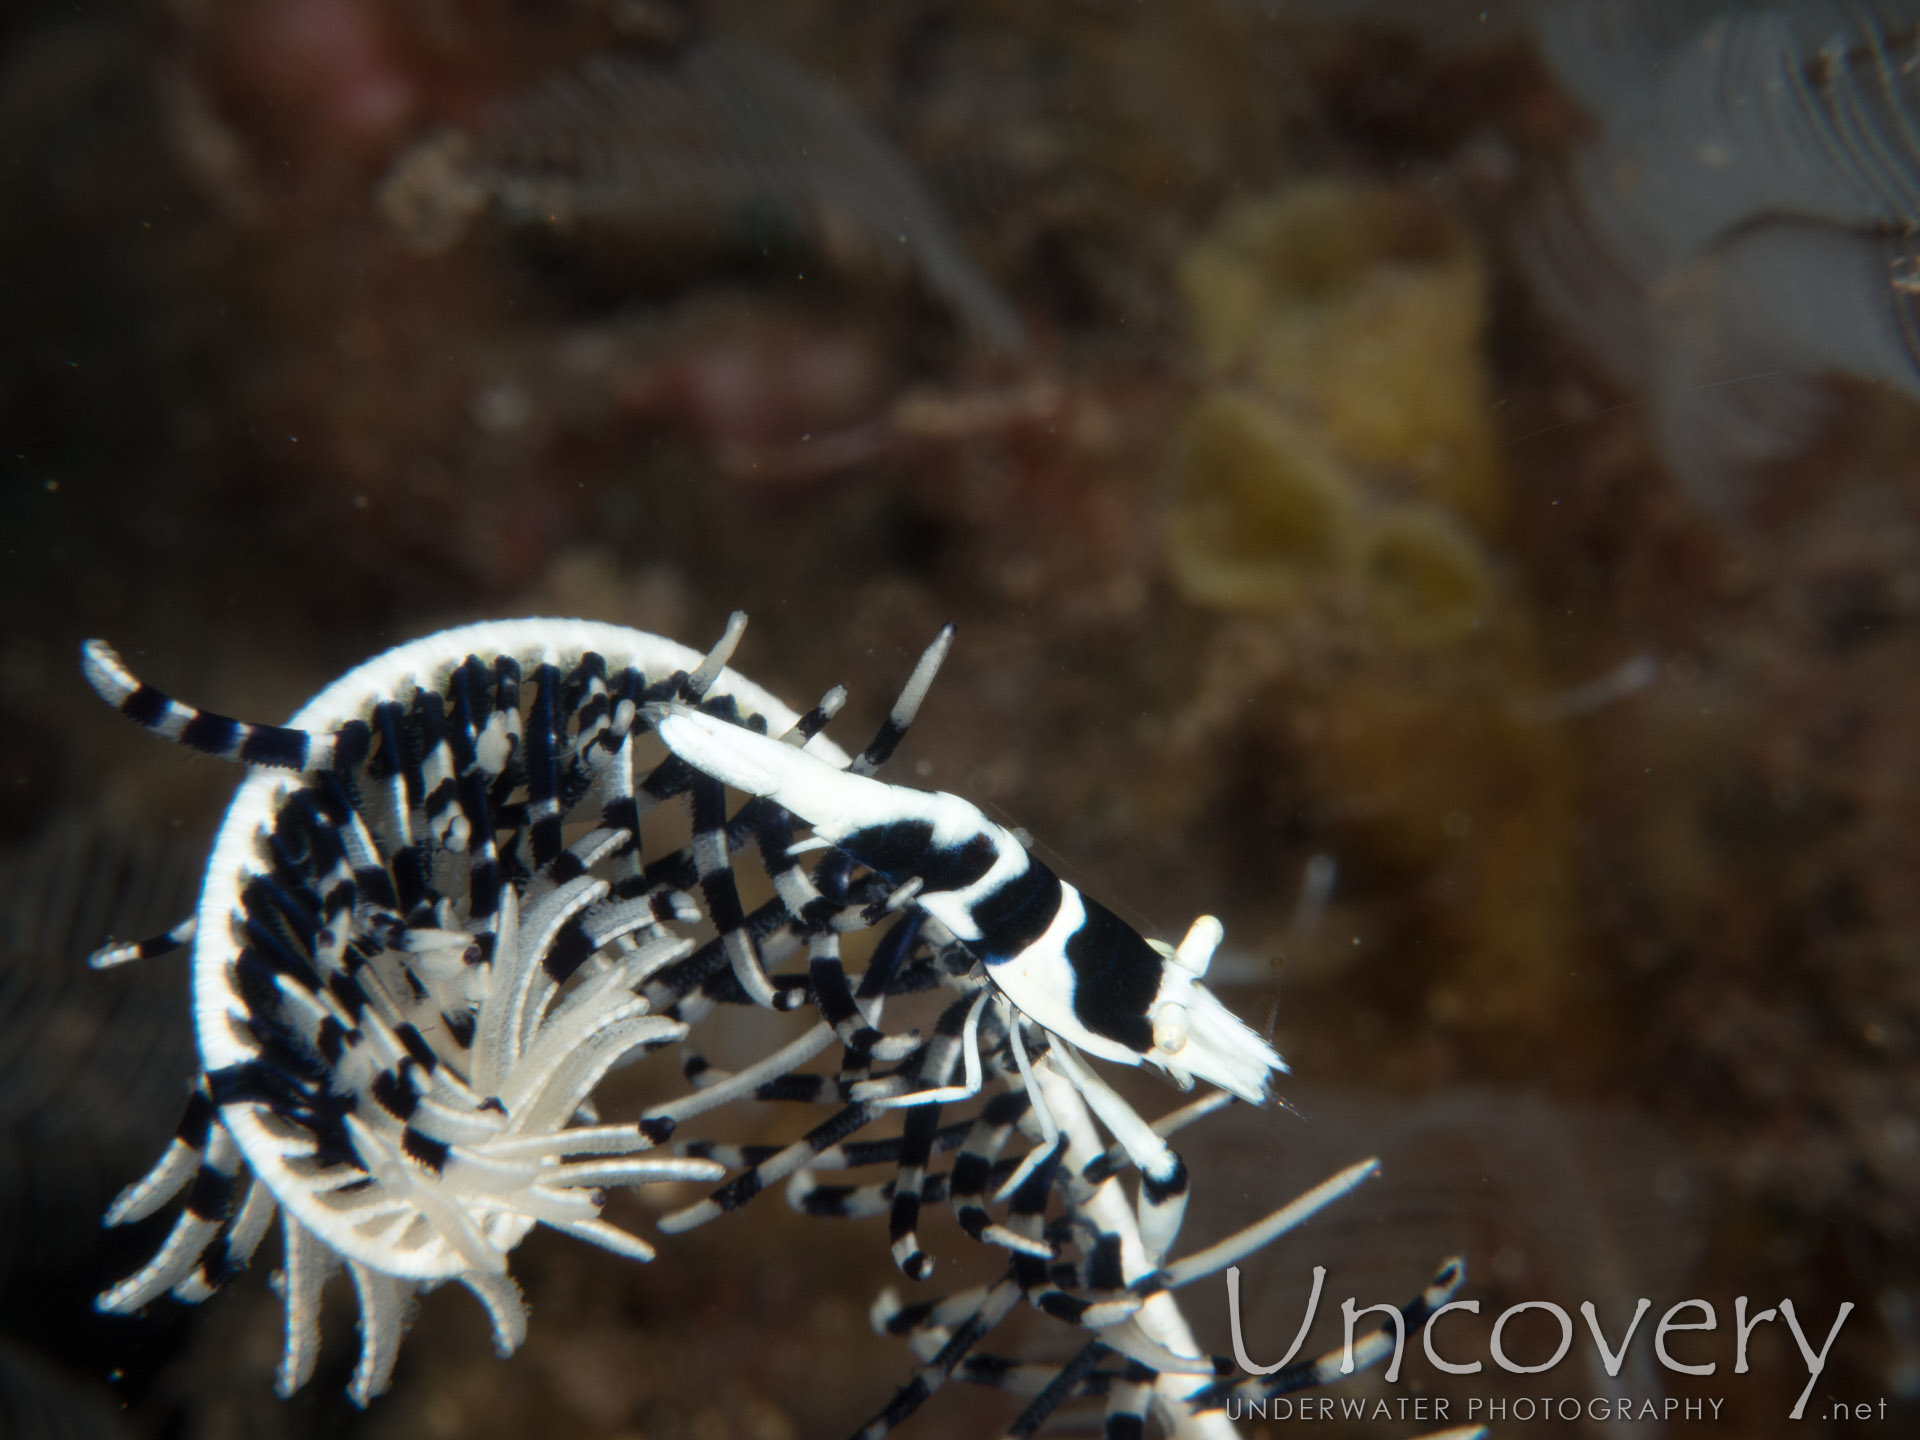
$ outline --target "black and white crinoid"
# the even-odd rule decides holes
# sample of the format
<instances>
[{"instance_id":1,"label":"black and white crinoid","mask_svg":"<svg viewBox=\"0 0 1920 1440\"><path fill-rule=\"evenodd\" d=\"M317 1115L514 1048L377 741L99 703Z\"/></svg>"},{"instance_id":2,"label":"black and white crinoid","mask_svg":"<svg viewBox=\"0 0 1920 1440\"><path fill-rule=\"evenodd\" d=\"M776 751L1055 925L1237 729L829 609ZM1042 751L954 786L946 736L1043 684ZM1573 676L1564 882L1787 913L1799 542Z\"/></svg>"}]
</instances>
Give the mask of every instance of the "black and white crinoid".
<instances>
[{"instance_id":1,"label":"black and white crinoid","mask_svg":"<svg viewBox=\"0 0 1920 1440\"><path fill-rule=\"evenodd\" d=\"M1173 1292L1249 1256L1367 1179L1375 1162L1358 1162L1242 1231L1174 1260L1191 1181L1168 1137L1227 1103L1263 1101L1280 1059L1201 983L1221 927L1203 916L1178 947L1143 938L962 799L873 779L905 734L953 638L949 627L924 654L871 744L851 759L820 733L846 698L838 686L802 716L725 666L745 622L738 614L709 654L643 632L578 620L496 621L440 632L378 656L325 688L284 726L251 725L191 708L137 681L101 641L84 647L87 678L121 713L168 739L251 766L216 837L195 916L154 941L108 945L93 962L111 966L193 942L193 1010L202 1064L183 1123L157 1167L114 1202L109 1224L152 1215L185 1192L173 1230L149 1265L99 1297L103 1310L130 1312L167 1293L196 1302L245 1265L279 1215L287 1334L278 1387L289 1394L313 1374L321 1283L344 1263L360 1296L363 1349L349 1391L361 1405L387 1387L415 1294L452 1279L482 1299L503 1354L523 1339L526 1313L506 1257L539 1222L637 1259L651 1246L601 1217L605 1190L664 1181L725 1181L658 1222L671 1235L736 1212L776 1183L809 1215L886 1216L894 1262L914 1282L934 1268L917 1234L923 1205L948 1202L967 1236L1007 1257L1001 1279L916 1304L883 1295L872 1318L914 1351L915 1374L859 1433L878 1440L954 1377L1031 1397L1008 1433L1030 1435L1065 1403L1102 1399L1112 1440L1141 1435L1150 1415L1174 1436L1231 1436L1225 1402L1320 1385L1398 1351L1465 1277L1457 1260L1375 1333L1335 1353L1244 1379L1198 1347ZM798 1034L731 1074L708 1064L691 1035L723 1003L814 1013ZM686 1122L739 1100L831 1105L833 1114L784 1145L742 1146L689 1137ZM692 1088L623 1124L602 1121L590 1096L614 1066L672 1046ZM980 1342L1022 1302L1082 1333L1070 1358L1035 1362L985 1354ZM1178 1084L1221 1087L1149 1123L1082 1056L1161 1069ZM880 1028L890 995L950 992L929 1034ZM649 856L642 822L669 801L688 806L692 842ZM752 848L774 895L746 910L734 866ZM841 936L885 925L863 974L842 968ZM864 1185L827 1185L825 1172L885 1166L893 1177ZM899 1133L863 1141L856 1133L898 1111ZM975 1111L943 1127L941 1109L979 1097ZM836 1068L804 1069L837 1044Z\"/></svg>"},{"instance_id":2,"label":"black and white crinoid","mask_svg":"<svg viewBox=\"0 0 1920 1440\"><path fill-rule=\"evenodd\" d=\"M599 1217L604 1188L720 1176L714 1162L657 1152L671 1125L592 1124L587 1096L614 1065L687 1035L687 1023L651 1007L640 986L699 968L684 929L703 914L687 891L704 877L686 851L646 867L636 841L645 812L696 787L693 773L673 759L636 774L632 744L639 705L666 696L781 733L819 729L723 666L741 623L707 656L644 632L578 621L535 620L469 625L393 649L334 681L282 727L250 725L187 707L133 678L104 643L89 642L83 662L93 688L140 725L195 749L251 765L216 837L195 916L156 941L107 947L94 960L106 966L193 941L193 1009L203 1068L176 1136L153 1171L117 1198L107 1222L138 1220L185 1192L185 1206L153 1261L99 1298L103 1310L128 1313L165 1293L198 1301L245 1264L279 1212L288 1334L278 1385L287 1394L309 1379L317 1355L319 1286L343 1262L360 1296L364 1348L350 1391L361 1404L386 1386L415 1291L455 1279L482 1299L503 1354L524 1337L525 1308L505 1266L508 1252L539 1222L641 1260L652 1247ZM593 827L566 844L574 818L591 814Z\"/></svg>"}]
</instances>

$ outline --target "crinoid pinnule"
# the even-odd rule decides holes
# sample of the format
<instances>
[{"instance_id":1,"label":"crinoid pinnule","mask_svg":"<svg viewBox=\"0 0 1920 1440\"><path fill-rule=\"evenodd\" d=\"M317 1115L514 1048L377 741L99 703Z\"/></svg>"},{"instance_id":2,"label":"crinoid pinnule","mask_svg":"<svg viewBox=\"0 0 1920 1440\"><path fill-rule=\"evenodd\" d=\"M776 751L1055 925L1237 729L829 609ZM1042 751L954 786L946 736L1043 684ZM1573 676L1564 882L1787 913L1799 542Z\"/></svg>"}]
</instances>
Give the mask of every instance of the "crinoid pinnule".
<instances>
[{"instance_id":1,"label":"crinoid pinnule","mask_svg":"<svg viewBox=\"0 0 1920 1440\"><path fill-rule=\"evenodd\" d=\"M317 1354L319 1286L343 1262L361 1299L363 1347L349 1393L362 1404L386 1387L415 1292L455 1279L486 1305L503 1354L524 1337L525 1308L507 1272L507 1253L539 1222L637 1259L652 1256L647 1243L599 1218L604 1189L720 1176L711 1160L652 1152L672 1123L598 1124L588 1096L614 1066L685 1038L689 1025L644 993L679 974L717 979L681 928L711 917L724 942L744 925L723 838L713 858L681 850L647 864L639 849L642 817L705 783L673 758L642 769L634 751L641 705L669 698L807 744L841 764L846 756L815 735L837 704L834 696L804 718L724 666L745 620L738 615L709 655L643 632L575 620L498 621L449 630L386 652L333 682L282 727L254 725L199 711L140 683L101 641L84 647L85 672L96 690L136 723L193 748L252 764L217 834L195 917L155 941L104 947L95 964L119 963L193 940L193 1009L203 1068L176 1136L155 1169L115 1201L108 1224L143 1218L186 1194L173 1230L149 1265L100 1296L101 1309L127 1313L166 1293L197 1302L246 1263L279 1212L288 1336L278 1386L288 1394L310 1378Z\"/></svg>"}]
</instances>

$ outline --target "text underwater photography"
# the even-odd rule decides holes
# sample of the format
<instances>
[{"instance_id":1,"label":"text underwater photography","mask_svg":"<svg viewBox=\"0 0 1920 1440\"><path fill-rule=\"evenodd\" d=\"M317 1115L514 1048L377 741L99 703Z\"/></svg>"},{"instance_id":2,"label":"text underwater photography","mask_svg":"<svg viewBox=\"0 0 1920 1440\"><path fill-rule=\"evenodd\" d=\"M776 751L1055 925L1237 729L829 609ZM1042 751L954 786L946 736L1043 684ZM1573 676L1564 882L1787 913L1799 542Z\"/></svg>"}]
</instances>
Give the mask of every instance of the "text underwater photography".
<instances>
[{"instance_id":1,"label":"text underwater photography","mask_svg":"<svg viewBox=\"0 0 1920 1440\"><path fill-rule=\"evenodd\" d=\"M1723 1421L1726 1395L1634 1394L1628 1385L1603 1394L1542 1390L1536 1393L1418 1395L1282 1395L1227 1401L1229 1419L1296 1422L1391 1421L1472 1427L1537 1421L1687 1424ZM1675 1375L1708 1377L1751 1373L1750 1342L1758 1327L1778 1321L1789 1331L1804 1363L1806 1380L1786 1417L1791 1420L1885 1421L1887 1398L1845 1399L1818 1391L1820 1378L1856 1304L1845 1300L1820 1342L1817 1326L1805 1328L1790 1297L1761 1310L1741 1295L1732 1302L1731 1356L1709 1357L1706 1344L1692 1341L1692 1361L1671 1353L1668 1337L1684 1332L1720 1332L1720 1313L1711 1301L1695 1297L1672 1303L1650 1328L1651 1351L1657 1364ZM1463 1336L1441 1353L1440 1324L1451 1313L1481 1316L1482 1301L1468 1298L1439 1305L1416 1330L1425 1361L1447 1376L1479 1375L1488 1362L1513 1375L1548 1375L1574 1356L1578 1327L1566 1308L1550 1300L1524 1300L1500 1309L1482 1341ZM1298 1330L1284 1356L1266 1365L1251 1356L1242 1322L1242 1273L1236 1265L1225 1272L1233 1360L1247 1375L1270 1376L1286 1370L1300 1355L1322 1300L1328 1269L1316 1264ZM1402 1307L1389 1303L1364 1304L1351 1296L1340 1301L1340 1374L1354 1373L1356 1339L1374 1324L1364 1317L1380 1313L1379 1332L1392 1335L1390 1356L1379 1376L1389 1385L1400 1383L1403 1354L1413 1341ZM1641 1296L1617 1341L1610 1340L1600 1309L1588 1299L1577 1306L1591 1344L1589 1367L1616 1381L1655 1301ZM1558 1330L1549 1354L1530 1363L1506 1336L1509 1323L1532 1312L1551 1320L1521 1343L1530 1351L1544 1335Z\"/></svg>"}]
</instances>

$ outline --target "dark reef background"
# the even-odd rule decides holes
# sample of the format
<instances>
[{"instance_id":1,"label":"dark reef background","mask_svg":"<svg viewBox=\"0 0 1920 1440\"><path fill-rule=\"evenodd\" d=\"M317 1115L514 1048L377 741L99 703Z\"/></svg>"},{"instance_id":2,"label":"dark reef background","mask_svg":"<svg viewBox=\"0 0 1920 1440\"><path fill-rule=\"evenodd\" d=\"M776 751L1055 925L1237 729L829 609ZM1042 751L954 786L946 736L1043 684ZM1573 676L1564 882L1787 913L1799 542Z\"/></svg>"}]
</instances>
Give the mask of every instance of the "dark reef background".
<instances>
[{"instance_id":1,"label":"dark reef background","mask_svg":"<svg viewBox=\"0 0 1920 1440\"><path fill-rule=\"evenodd\" d=\"M361 1416L339 1394L354 1346L344 1303L317 1384L288 1404L270 1395L279 1323L264 1264L213 1303L109 1322L87 1306L156 1236L96 1233L91 1217L160 1150L192 1061L182 960L96 975L81 960L98 939L178 919L234 773L141 736L86 691L77 644L104 635L154 684L221 711L272 720L378 648L468 618L571 613L708 642L734 607L753 617L737 666L793 701L850 686L849 734L870 724L942 621L960 638L893 775L975 798L1150 933L1176 938L1202 909L1225 919L1230 1003L1257 1021L1276 1007L1290 1106L1193 1131L1200 1241L1359 1156L1382 1153L1388 1173L1247 1271L1250 1346L1278 1353L1315 1263L1333 1301L1410 1295L1441 1256L1464 1248L1482 1315L1449 1320L1451 1349L1484 1360L1493 1316L1519 1300L1594 1301L1613 1335L1642 1294L1655 1303L1616 1382L1584 1337L1550 1376L1441 1376L1415 1350L1393 1395L1518 1396L1722 1397L1725 1433L1835 1435L1828 1396L1920 1418L1920 430L1910 237L1920 225L1920 6L1554 3L710 0L24 0L0 12L0 1434L221 1440L317 1434L779 1440L846 1433L907 1374L906 1353L868 1334L865 1307L893 1274L877 1226L803 1220L773 1197L632 1267L537 1234L514 1260L535 1311L523 1353L494 1361L476 1306L437 1296L422 1310L390 1394ZM1731 1374L1737 1296L1794 1303L1817 1340L1843 1300L1856 1304L1799 1427L1786 1420L1806 1370L1781 1325L1756 1334L1751 1374ZM997 1434L1011 1402L955 1392L914 1419L908 1437ZM1652 1324L1690 1296L1713 1301L1721 1329L1674 1342L1709 1378L1655 1365ZM1533 1421L1495 1434L1655 1434L1660 1426ZM1515 1323L1509 1349L1544 1357L1556 1333ZM1224 1291L1189 1308L1224 1349ZM1401 1420L1326 1432L1413 1435Z\"/></svg>"}]
</instances>

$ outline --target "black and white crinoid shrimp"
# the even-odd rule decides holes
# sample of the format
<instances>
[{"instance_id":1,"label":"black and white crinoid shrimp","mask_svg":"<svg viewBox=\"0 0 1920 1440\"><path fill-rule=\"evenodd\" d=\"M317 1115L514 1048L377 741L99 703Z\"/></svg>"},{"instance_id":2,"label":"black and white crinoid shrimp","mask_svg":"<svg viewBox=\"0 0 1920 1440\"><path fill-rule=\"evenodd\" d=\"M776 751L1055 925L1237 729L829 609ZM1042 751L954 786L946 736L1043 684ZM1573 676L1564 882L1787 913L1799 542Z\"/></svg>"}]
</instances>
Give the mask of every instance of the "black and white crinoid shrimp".
<instances>
[{"instance_id":1,"label":"black and white crinoid shrimp","mask_svg":"<svg viewBox=\"0 0 1920 1440\"><path fill-rule=\"evenodd\" d=\"M1053 1038L1048 1053L1054 1068L1082 1094L1149 1179L1142 1192L1142 1228L1151 1248L1163 1253L1186 1203L1187 1176L1180 1159L1120 1097L1072 1057L1074 1049L1129 1065L1152 1064L1188 1089L1197 1077L1256 1105L1266 1099L1270 1074L1285 1069L1278 1055L1199 982L1224 932L1216 918L1202 915L1179 947L1154 946L1103 905L1056 876L1014 836L957 795L886 784L683 705L660 703L648 710L668 748L695 769L780 806L812 825L817 844L833 846L895 885L895 903L913 903L982 960L990 988L980 990L964 1022L961 1083L887 1096L884 1106L913 1106L967 1098L982 1088L978 1027L985 1004L994 996ZM1019 1023L1008 1014L1009 1042L1049 1139L1058 1131L1032 1077Z\"/></svg>"},{"instance_id":2,"label":"black and white crinoid shrimp","mask_svg":"<svg viewBox=\"0 0 1920 1440\"><path fill-rule=\"evenodd\" d=\"M317 1356L319 1287L344 1262L359 1293L364 1347L349 1392L361 1404L385 1388L416 1292L453 1279L485 1304L502 1354L523 1339L526 1309L507 1271L507 1253L539 1222L637 1259L651 1258L647 1243L599 1218L605 1188L721 1176L713 1161L655 1152L672 1123L596 1124L587 1097L610 1068L688 1034L672 1003L724 974L680 930L703 916L688 887L721 903L720 929L742 923L730 875L681 852L647 867L638 846L641 818L660 802L709 784L675 760L637 769L633 742L642 705L672 697L845 756L816 733L835 704L803 718L724 665L745 621L739 615L710 655L640 631L574 620L497 621L446 631L388 651L333 682L282 727L246 724L185 706L135 679L102 641L83 647L90 684L129 718L169 740L250 765L215 840L195 916L153 942L107 946L93 960L109 966L193 941L193 1010L203 1069L175 1138L154 1170L115 1201L108 1224L139 1220L186 1196L174 1228L151 1263L98 1298L102 1310L131 1313L164 1294L197 1302L246 1263L279 1213L288 1333L278 1384L288 1394L309 1379Z\"/></svg>"},{"instance_id":3,"label":"black and white crinoid shrimp","mask_svg":"<svg viewBox=\"0 0 1920 1440\"><path fill-rule=\"evenodd\" d=\"M812 825L816 837L909 891L903 894L981 957L998 994L1051 1033L1090 1054L1129 1065L1152 1064L1186 1088L1200 1078L1257 1105L1267 1098L1268 1076L1285 1068L1278 1055L1200 982L1224 932L1216 918L1201 916L1178 948L1153 945L1106 907L1057 877L1013 835L959 796L889 784L841 769L813 755L687 707L661 704L654 711L659 733L670 749L689 764L737 789L770 800Z\"/></svg>"}]
</instances>

